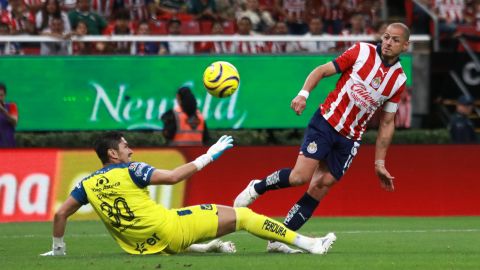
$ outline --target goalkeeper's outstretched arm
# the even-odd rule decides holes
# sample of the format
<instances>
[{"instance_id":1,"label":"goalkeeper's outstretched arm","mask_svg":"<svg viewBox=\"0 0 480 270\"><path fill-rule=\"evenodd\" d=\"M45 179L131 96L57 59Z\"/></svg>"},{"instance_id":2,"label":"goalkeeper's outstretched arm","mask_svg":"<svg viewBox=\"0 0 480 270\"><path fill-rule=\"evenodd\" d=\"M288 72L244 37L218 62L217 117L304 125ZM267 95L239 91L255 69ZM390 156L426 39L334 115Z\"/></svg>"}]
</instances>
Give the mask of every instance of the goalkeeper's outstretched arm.
<instances>
[{"instance_id":1,"label":"goalkeeper's outstretched arm","mask_svg":"<svg viewBox=\"0 0 480 270\"><path fill-rule=\"evenodd\" d=\"M222 155L224 151L232 147L233 147L233 139L231 136L223 135L217 142L208 149L207 153L203 154L193 161L178 167L172 170L167 170L157 169L153 172L150 180L150 184L155 185L168 185L175 184L189 178L195 173L199 171L213 161L217 159Z\"/></svg>"}]
</instances>

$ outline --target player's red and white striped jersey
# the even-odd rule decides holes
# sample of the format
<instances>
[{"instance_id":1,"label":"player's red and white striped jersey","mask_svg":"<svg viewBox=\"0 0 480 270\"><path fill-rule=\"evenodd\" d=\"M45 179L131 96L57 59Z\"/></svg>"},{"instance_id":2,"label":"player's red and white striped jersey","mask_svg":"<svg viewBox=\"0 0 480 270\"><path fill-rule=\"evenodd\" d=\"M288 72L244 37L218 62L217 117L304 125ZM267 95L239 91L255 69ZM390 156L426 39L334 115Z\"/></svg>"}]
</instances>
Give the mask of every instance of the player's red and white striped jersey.
<instances>
[{"instance_id":1,"label":"player's red and white striped jersey","mask_svg":"<svg viewBox=\"0 0 480 270\"><path fill-rule=\"evenodd\" d=\"M396 112L401 93L405 90L406 77L399 61L390 66L382 62L380 55L380 45L376 46L372 44L364 43L357 43L342 54L333 61L337 71L342 73L334 90L330 92L323 104L320 105L322 115L339 133L351 139L358 140L360 139L366 128L367 123L377 109L383 106L383 110L389 112Z\"/></svg>"}]
</instances>

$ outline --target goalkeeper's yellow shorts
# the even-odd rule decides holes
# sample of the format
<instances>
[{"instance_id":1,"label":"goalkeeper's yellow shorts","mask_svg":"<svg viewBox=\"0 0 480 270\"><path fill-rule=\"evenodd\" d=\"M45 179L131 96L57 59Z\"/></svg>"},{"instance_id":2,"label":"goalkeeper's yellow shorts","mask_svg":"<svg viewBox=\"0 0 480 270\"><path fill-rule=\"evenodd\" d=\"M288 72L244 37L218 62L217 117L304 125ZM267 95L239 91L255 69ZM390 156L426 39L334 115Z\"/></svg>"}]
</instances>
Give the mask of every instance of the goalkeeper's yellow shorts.
<instances>
[{"instance_id":1,"label":"goalkeeper's yellow shorts","mask_svg":"<svg viewBox=\"0 0 480 270\"><path fill-rule=\"evenodd\" d=\"M203 204L201 205L191 206L186 208L174 209L169 210L177 217L172 220L174 223L172 227L174 231L171 232L173 236L172 240L164 251L167 253L180 253L192 244L212 239L217 235L218 223L218 215L217 206L214 204Z\"/></svg>"}]
</instances>

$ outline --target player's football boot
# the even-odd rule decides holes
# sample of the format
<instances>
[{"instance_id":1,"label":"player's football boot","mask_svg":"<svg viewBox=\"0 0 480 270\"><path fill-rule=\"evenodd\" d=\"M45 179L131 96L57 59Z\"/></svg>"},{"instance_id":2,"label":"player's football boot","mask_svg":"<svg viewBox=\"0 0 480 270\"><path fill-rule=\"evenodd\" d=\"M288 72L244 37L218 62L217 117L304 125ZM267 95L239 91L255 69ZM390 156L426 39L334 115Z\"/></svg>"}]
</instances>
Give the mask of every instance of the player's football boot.
<instances>
[{"instance_id":1,"label":"player's football boot","mask_svg":"<svg viewBox=\"0 0 480 270\"><path fill-rule=\"evenodd\" d=\"M236 207L246 207L253 203L260 195L258 194L254 188L255 184L260 182L262 180L252 180L244 190L235 198L233 206Z\"/></svg>"},{"instance_id":2,"label":"player's football boot","mask_svg":"<svg viewBox=\"0 0 480 270\"><path fill-rule=\"evenodd\" d=\"M310 251L310 253L324 255L322 254L326 254L336 240L336 236L334 233L330 232L325 237L315 238L316 241L313 247Z\"/></svg>"},{"instance_id":3,"label":"player's football boot","mask_svg":"<svg viewBox=\"0 0 480 270\"><path fill-rule=\"evenodd\" d=\"M299 249L294 249L283 243L276 241L268 241L267 248L267 252L272 253L283 253L288 254L303 253L303 251Z\"/></svg>"}]
</instances>

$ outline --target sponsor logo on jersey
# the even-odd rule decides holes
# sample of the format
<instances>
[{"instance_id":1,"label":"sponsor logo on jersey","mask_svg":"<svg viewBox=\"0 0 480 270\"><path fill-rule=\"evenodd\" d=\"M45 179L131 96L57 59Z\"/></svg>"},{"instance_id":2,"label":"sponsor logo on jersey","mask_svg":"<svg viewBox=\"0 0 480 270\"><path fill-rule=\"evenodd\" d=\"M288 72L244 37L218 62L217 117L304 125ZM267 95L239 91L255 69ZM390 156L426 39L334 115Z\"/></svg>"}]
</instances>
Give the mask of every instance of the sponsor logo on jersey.
<instances>
[{"instance_id":1,"label":"sponsor logo on jersey","mask_svg":"<svg viewBox=\"0 0 480 270\"><path fill-rule=\"evenodd\" d=\"M315 142L311 142L307 147L307 151L308 153L313 154L317 152L317 144Z\"/></svg>"},{"instance_id":2,"label":"sponsor logo on jersey","mask_svg":"<svg viewBox=\"0 0 480 270\"><path fill-rule=\"evenodd\" d=\"M262 229L267 231L272 232L280 236L285 237L287 229L281 225L277 223L272 222L268 220L265 220L264 224L262 225Z\"/></svg>"},{"instance_id":3,"label":"sponsor logo on jersey","mask_svg":"<svg viewBox=\"0 0 480 270\"><path fill-rule=\"evenodd\" d=\"M155 234L157 233L153 233L151 237L147 238L146 240L142 242L136 243L136 247L135 250L142 254L149 249L145 248L146 244L153 246L158 243L158 241L161 239Z\"/></svg>"},{"instance_id":4,"label":"sponsor logo on jersey","mask_svg":"<svg viewBox=\"0 0 480 270\"><path fill-rule=\"evenodd\" d=\"M139 164L138 162L134 162L130 164L128 168L129 170L134 171L135 171L137 167Z\"/></svg>"},{"instance_id":5,"label":"sponsor logo on jersey","mask_svg":"<svg viewBox=\"0 0 480 270\"><path fill-rule=\"evenodd\" d=\"M135 174L137 177L141 177L142 176L142 172L144 168L147 164L145 163L139 163L139 164L136 169Z\"/></svg>"},{"instance_id":6,"label":"sponsor logo on jersey","mask_svg":"<svg viewBox=\"0 0 480 270\"><path fill-rule=\"evenodd\" d=\"M370 94L366 89L364 85L359 83L357 84L352 85L351 90L351 96L354 101L355 105L356 105L361 108L363 108L367 110L367 112L371 113L373 112L380 106L378 102L373 99Z\"/></svg>"},{"instance_id":7,"label":"sponsor logo on jersey","mask_svg":"<svg viewBox=\"0 0 480 270\"><path fill-rule=\"evenodd\" d=\"M109 183L108 177L107 179L105 176L102 176L98 178L96 183L96 187L100 186L101 185L105 185Z\"/></svg>"},{"instance_id":8,"label":"sponsor logo on jersey","mask_svg":"<svg viewBox=\"0 0 480 270\"><path fill-rule=\"evenodd\" d=\"M96 188L94 187L90 189L94 192L101 192L110 189L120 186L120 182L116 182L111 184L105 183L103 183L99 188L98 185L98 180L97 182L97 186Z\"/></svg>"},{"instance_id":9,"label":"sponsor logo on jersey","mask_svg":"<svg viewBox=\"0 0 480 270\"><path fill-rule=\"evenodd\" d=\"M210 204L201 204L200 207L202 210L213 210L213 206Z\"/></svg>"}]
</instances>

